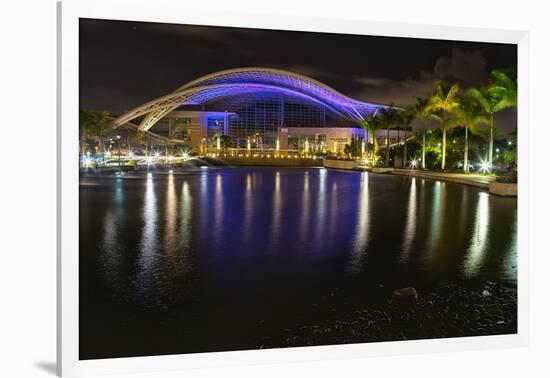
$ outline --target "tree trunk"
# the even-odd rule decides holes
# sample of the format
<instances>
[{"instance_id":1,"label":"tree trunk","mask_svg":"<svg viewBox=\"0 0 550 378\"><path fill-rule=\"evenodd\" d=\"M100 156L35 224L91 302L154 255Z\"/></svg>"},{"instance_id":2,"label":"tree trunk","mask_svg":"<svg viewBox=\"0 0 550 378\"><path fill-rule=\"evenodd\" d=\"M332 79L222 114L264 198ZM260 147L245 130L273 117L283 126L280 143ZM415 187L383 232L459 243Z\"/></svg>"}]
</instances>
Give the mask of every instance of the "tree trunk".
<instances>
[{"instance_id":1,"label":"tree trunk","mask_svg":"<svg viewBox=\"0 0 550 378\"><path fill-rule=\"evenodd\" d=\"M397 133L397 146L398 146L400 139L400 131L398 128ZM397 167L397 156L396 157L394 161L394 167L398 168ZM397 151L396 150L396 155L397 155Z\"/></svg>"},{"instance_id":2,"label":"tree trunk","mask_svg":"<svg viewBox=\"0 0 550 378\"><path fill-rule=\"evenodd\" d=\"M422 169L425 169L425 153L426 135L426 129L425 124L423 128L422 141Z\"/></svg>"},{"instance_id":3,"label":"tree trunk","mask_svg":"<svg viewBox=\"0 0 550 378\"><path fill-rule=\"evenodd\" d=\"M377 135L375 131L373 134L373 139L374 149L372 157L372 165L375 166L376 164L376 157L378 153L379 148L378 144Z\"/></svg>"},{"instance_id":4,"label":"tree trunk","mask_svg":"<svg viewBox=\"0 0 550 378\"><path fill-rule=\"evenodd\" d=\"M365 130L364 143L365 143L364 158L367 159L368 159L368 130Z\"/></svg>"},{"instance_id":5,"label":"tree trunk","mask_svg":"<svg viewBox=\"0 0 550 378\"><path fill-rule=\"evenodd\" d=\"M406 135L405 133L404 140L404 144L403 161L403 168L406 168L407 166L407 140Z\"/></svg>"},{"instance_id":6,"label":"tree trunk","mask_svg":"<svg viewBox=\"0 0 550 378\"><path fill-rule=\"evenodd\" d=\"M389 127L387 127L386 147L386 166L389 167Z\"/></svg>"},{"instance_id":7,"label":"tree trunk","mask_svg":"<svg viewBox=\"0 0 550 378\"><path fill-rule=\"evenodd\" d=\"M446 124L443 128L442 126L442 154L441 169L443 170L445 169L446 157Z\"/></svg>"},{"instance_id":8,"label":"tree trunk","mask_svg":"<svg viewBox=\"0 0 550 378\"><path fill-rule=\"evenodd\" d=\"M489 148L488 160L489 168L489 173L493 172L492 171L493 153L493 135L494 123L494 119L493 114L491 114L490 119L490 129Z\"/></svg>"},{"instance_id":9,"label":"tree trunk","mask_svg":"<svg viewBox=\"0 0 550 378\"><path fill-rule=\"evenodd\" d=\"M463 169L465 173L469 173L468 154L468 127L465 127L465 136L464 155L464 165Z\"/></svg>"}]
</instances>

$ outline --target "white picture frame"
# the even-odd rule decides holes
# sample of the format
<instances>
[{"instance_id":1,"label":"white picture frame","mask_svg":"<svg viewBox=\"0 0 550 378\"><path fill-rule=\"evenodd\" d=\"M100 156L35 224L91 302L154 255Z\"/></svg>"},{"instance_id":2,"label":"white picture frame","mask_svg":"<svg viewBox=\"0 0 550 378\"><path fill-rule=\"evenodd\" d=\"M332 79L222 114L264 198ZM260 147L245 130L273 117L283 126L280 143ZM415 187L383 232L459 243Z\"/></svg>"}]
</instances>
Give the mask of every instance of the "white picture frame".
<instances>
[{"instance_id":1,"label":"white picture frame","mask_svg":"<svg viewBox=\"0 0 550 378\"><path fill-rule=\"evenodd\" d=\"M371 22L367 21L294 17L255 13L253 18L243 12L218 12L194 10L177 1L112 0L108 2L76 1L58 3L58 85L57 164L58 168L57 187L58 211L57 215L58 277L57 281L58 299L57 334L57 371L60 376L77 376L97 374L112 374L176 370L201 367L212 367L349 358L417 353L427 353L524 346L528 343L528 321L529 315L528 238L529 226L527 186L529 182L528 65L529 36L527 32L517 31ZM518 58L519 105L518 110L518 189L518 334L510 335L358 344L241 351L90 360L81 361L78 357L78 187L78 129L79 89L78 84L79 18L90 18L271 29L345 33L395 37L428 38L518 44Z\"/></svg>"}]
</instances>

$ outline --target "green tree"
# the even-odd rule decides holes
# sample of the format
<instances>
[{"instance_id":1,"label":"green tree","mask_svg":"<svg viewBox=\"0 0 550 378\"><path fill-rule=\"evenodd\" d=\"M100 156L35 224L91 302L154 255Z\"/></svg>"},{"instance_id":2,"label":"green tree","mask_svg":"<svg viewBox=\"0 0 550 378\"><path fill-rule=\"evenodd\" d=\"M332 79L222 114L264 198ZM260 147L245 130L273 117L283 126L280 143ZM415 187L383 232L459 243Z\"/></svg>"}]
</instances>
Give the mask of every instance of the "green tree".
<instances>
[{"instance_id":1,"label":"green tree","mask_svg":"<svg viewBox=\"0 0 550 378\"><path fill-rule=\"evenodd\" d=\"M352 139L351 143L350 144L346 144L344 148L344 152L347 156L348 157L359 157L361 154L361 143L356 139Z\"/></svg>"},{"instance_id":2,"label":"green tree","mask_svg":"<svg viewBox=\"0 0 550 378\"><path fill-rule=\"evenodd\" d=\"M227 135L221 135L220 138L220 142L221 146L224 151L228 151L226 150L231 147L232 144L231 137Z\"/></svg>"},{"instance_id":3,"label":"green tree","mask_svg":"<svg viewBox=\"0 0 550 378\"><path fill-rule=\"evenodd\" d=\"M86 152L86 145L87 145L86 141L90 138L94 136L94 130L92 112L84 110L79 110L79 138L81 153L83 156Z\"/></svg>"},{"instance_id":4,"label":"green tree","mask_svg":"<svg viewBox=\"0 0 550 378\"><path fill-rule=\"evenodd\" d=\"M416 117L420 117L422 121L422 133L421 156L421 165L422 169L426 169L426 132L428 127L428 123L430 118L430 113L426 109L428 105L429 101L429 97L417 97L416 102L413 109Z\"/></svg>"},{"instance_id":5,"label":"green tree","mask_svg":"<svg viewBox=\"0 0 550 378\"><path fill-rule=\"evenodd\" d=\"M501 104L502 108L517 107L517 74L514 69L495 69L491 71L491 81L493 86L497 86L506 90L505 95Z\"/></svg>"},{"instance_id":6,"label":"green tree","mask_svg":"<svg viewBox=\"0 0 550 378\"><path fill-rule=\"evenodd\" d=\"M464 153L463 170L466 174L469 172L468 153L469 152L468 137L469 131L473 134L479 134L478 125L485 123L489 123L489 119L479 105L474 99L467 97L462 103L460 107L456 109L456 117L451 121L451 125L459 126L463 126L465 130L464 133Z\"/></svg>"},{"instance_id":7,"label":"green tree","mask_svg":"<svg viewBox=\"0 0 550 378\"><path fill-rule=\"evenodd\" d=\"M366 131L368 137L369 133L373 139L373 152L371 156L372 160L372 166L375 166L379 149L377 134L378 130L384 127L380 119L376 117L376 113L369 119L364 119L359 121L360 126Z\"/></svg>"},{"instance_id":8,"label":"green tree","mask_svg":"<svg viewBox=\"0 0 550 378\"><path fill-rule=\"evenodd\" d=\"M403 111L399 113L398 124L399 128L404 129L403 150L403 168L407 167L407 142L406 131L410 126L415 117L416 113L415 107L408 107Z\"/></svg>"},{"instance_id":9,"label":"green tree","mask_svg":"<svg viewBox=\"0 0 550 378\"><path fill-rule=\"evenodd\" d=\"M489 85L481 88L471 88L467 91L467 95L477 100L480 105L489 116L489 130L488 128L489 138L488 161L492 165L493 158L493 151L495 124L495 120L494 115L498 112L506 108L517 106L517 80L513 71L509 69L507 70L495 70L491 71L491 77ZM491 171L493 166L490 166Z\"/></svg>"},{"instance_id":10,"label":"green tree","mask_svg":"<svg viewBox=\"0 0 550 378\"><path fill-rule=\"evenodd\" d=\"M112 118L109 113L110 112L104 111L100 112L96 111L81 110L79 114L79 121L80 137L95 137L98 142L100 154L102 151L103 138L109 134L112 128Z\"/></svg>"},{"instance_id":11,"label":"green tree","mask_svg":"<svg viewBox=\"0 0 550 378\"><path fill-rule=\"evenodd\" d=\"M442 132L441 164L441 169L445 169L446 145L446 139L447 129L449 126L453 115L459 107L460 103L458 95L459 87L457 83L450 85L445 84L441 81L436 81L434 93L429 97L428 104L424 110L440 123Z\"/></svg>"},{"instance_id":12,"label":"green tree","mask_svg":"<svg viewBox=\"0 0 550 378\"><path fill-rule=\"evenodd\" d=\"M380 128L386 128L386 166L389 166L389 150L390 146L389 141L389 131L391 126L399 125L400 110L390 105L389 107L383 108L378 112L377 117L378 120L381 124Z\"/></svg>"}]
</instances>

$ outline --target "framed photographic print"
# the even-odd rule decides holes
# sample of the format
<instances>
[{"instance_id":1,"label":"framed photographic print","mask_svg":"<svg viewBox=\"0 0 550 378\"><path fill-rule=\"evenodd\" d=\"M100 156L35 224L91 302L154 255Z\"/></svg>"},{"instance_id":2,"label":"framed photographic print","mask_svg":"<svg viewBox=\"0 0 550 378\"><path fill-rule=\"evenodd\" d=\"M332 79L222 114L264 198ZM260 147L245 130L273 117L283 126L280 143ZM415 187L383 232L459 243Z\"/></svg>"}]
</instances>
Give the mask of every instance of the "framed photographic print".
<instances>
[{"instance_id":1,"label":"framed photographic print","mask_svg":"<svg viewBox=\"0 0 550 378\"><path fill-rule=\"evenodd\" d=\"M190 10L173 1L171 8L144 1L113 1L106 5L84 1L59 4L58 179L58 374L65 376L101 373L116 373L350 357L525 345L527 332L527 198L517 191L527 181L527 36L526 32L376 23L354 20L319 19Z\"/></svg>"}]
</instances>

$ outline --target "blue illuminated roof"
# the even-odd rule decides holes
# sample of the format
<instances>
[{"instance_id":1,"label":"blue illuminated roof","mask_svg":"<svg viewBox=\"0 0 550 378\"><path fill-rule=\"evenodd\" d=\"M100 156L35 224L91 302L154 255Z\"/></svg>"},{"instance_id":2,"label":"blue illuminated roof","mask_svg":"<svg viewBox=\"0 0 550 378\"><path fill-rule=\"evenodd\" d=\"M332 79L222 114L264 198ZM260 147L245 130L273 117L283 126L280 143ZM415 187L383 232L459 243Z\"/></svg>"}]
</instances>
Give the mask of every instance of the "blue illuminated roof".
<instances>
[{"instance_id":1,"label":"blue illuminated roof","mask_svg":"<svg viewBox=\"0 0 550 378\"><path fill-rule=\"evenodd\" d=\"M237 96L245 94L282 93L305 99L323 106L344 118L352 120L359 120L371 115L378 109L388 106L363 102L347 97L330 87L314 79L298 74L277 69L253 67L233 69L216 72L196 79L180 87L173 92L142 105L126 113L115 120L115 125L120 125L141 116L146 116L139 128L146 130L153 126L160 118L181 105L206 105L233 96Z\"/></svg>"}]
</instances>

